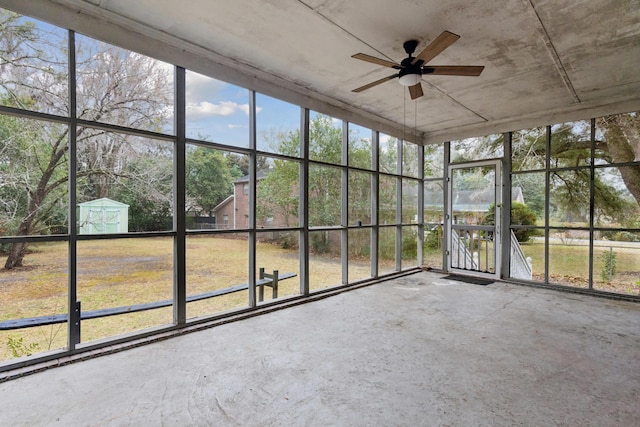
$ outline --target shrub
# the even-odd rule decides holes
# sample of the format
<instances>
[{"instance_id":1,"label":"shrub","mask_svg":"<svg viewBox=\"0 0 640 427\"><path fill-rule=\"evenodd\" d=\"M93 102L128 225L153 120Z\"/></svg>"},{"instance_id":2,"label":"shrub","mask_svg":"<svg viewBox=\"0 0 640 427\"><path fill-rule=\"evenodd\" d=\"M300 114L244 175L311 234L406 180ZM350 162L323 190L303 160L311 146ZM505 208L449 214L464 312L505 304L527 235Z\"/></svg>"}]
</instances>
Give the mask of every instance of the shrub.
<instances>
[{"instance_id":1,"label":"shrub","mask_svg":"<svg viewBox=\"0 0 640 427\"><path fill-rule=\"evenodd\" d=\"M402 238L402 258L413 258L417 257L417 234L413 232L407 233L403 231Z\"/></svg>"},{"instance_id":2,"label":"shrub","mask_svg":"<svg viewBox=\"0 0 640 427\"><path fill-rule=\"evenodd\" d=\"M13 357L18 358L16 357L30 356L39 350L39 345L36 343L25 343L22 337L8 336L7 344L10 349L12 353Z\"/></svg>"},{"instance_id":3,"label":"shrub","mask_svg":"<svg viewBox=\"0 0 640 427\"><path fill-rule=\"evenodd\" d=\"M537 217L534 211L525 204L513 201L511 207L511 225L526 226L535 226L536 224ZM512 230L519 242L527 242L535 235L539 234L538 230L530 228L520 228ZM495 225L495 206L493 203L489 208L489 210L480 221L480 224L485 225Z\"/></svg>"},{"instance_id":4,"label":"shrub","mask_svg":"<svg viewBox=\"0 0 640 427\"><path fill-rule=\"evenodd\" d=\"M611 250L609 251L603 251L599 257L602 264L600 272L602 281L606 282L610 281L612 277L616 274L616 262L617 254Z\"/></svg>"},{"instance_id":5,"label":"shrub","mask_svg":"<svg viewBox=\"0 0 640 427\"><path fill-rule=\"evenodd\" d=\"M442 239L442 226L437 226L429 230L425 230L424 244L425 248L439 249L441 247Z\"/></svg>"}]
</instances>

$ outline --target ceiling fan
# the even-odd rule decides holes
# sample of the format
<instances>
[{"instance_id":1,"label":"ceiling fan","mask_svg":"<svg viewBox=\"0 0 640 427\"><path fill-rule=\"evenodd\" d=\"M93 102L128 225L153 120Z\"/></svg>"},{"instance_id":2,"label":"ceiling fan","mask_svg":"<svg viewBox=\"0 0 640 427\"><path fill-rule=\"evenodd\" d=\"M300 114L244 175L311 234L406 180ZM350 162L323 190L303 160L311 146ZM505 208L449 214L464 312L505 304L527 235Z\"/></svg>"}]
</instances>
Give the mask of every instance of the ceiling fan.
<instances>
[{"instance_id":1,"label":"ceiling fan","mask_svg":"<svg viewBox=\"0 0 640 427\"><path fill-rule=\"evenodd\" d=\"M416 57L412 56L418 44L416 40L406 41L403 45L408 57L402 60L400 64L361 53L352 55L353 58L396 69L398 73L392 75L373 82L353 90L353 92L361 92L368 89L398 77L400 85L407 86L412 100L423 96L423 91L420 83L422 76L427 74L438 75L467 76L479 76L483 70L485 66L460 66L456 65L434 66L425 65L460 38L459 35L444 30L440 35L422 50Z\"/></svg>"}]
</instances>

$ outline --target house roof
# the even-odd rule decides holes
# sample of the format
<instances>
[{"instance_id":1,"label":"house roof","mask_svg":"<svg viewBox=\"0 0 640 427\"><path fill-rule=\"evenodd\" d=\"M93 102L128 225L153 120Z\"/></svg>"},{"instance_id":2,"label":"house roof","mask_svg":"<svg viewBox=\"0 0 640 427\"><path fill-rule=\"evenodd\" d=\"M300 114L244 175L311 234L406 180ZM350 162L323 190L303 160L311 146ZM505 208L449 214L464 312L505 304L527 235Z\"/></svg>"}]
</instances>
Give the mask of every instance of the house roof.
<instances>
[{"instance_id":1,"label":"house roof","mask_svg":"<svg viewBox=\"0 0 640 427\"><path fill-rule=\"evenodd\" d=\"M256 175L256 179L259 180L264 179L269 171L261 170L259 170ZM246 175L234 181L234 184L239 183L249 182L249 175Z\"/></svg>"},{"instance_id":2,"label":"house roof","mask_svg":"<svg viewBox=\"0 0 640 427\"><path fill-rule=\"evenodd\" d=\"M213 214L214 213L218 211L220 209L234 200L234 195L230 195L216 206L212 209Z\"/></svg>"},{"instance_id":3,"label":"house roof","mask_svg":"<svg viewBox=\"0 0 640 427\"><path fill-rule=\"evenodd\" d=\"M78 206L87 207L85 206L96 207L124 207L128 208L129 205L107 198L101 198L77 204Z\"/></svg>"},{"instance_id":4,"label":"house roof","mask_svg":"<svg viewBox=\"0 0 640 427\"><path fill-rule=\"evenodd\" d=\"M492 188L480 191L476 190L459 190L454 192L452 196L453 211L462 212L487 212L489 207L494 201L494 193ZM424 196L424 207L442 207L443 203L443 191L434 192L425 191ZM524 199L521 187L512 187L512 201L516 201L524 203Z\"/></svg>"}]
</instances>

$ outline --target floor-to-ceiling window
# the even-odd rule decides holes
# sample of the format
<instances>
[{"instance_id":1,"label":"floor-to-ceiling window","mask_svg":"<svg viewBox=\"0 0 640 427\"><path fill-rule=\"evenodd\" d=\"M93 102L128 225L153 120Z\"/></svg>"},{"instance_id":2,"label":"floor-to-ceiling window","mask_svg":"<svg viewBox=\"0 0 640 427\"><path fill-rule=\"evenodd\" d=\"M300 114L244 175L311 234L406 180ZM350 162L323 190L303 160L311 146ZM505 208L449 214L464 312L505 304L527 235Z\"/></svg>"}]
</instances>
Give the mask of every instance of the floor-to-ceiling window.
<instances>
[{"instance_id":1,"label":"floor-to-ceiling window","mask_svg":"<svg viewBox=\"0 0 640 427\"><path fill-rule=\"evenodd\" d=\"M0 194L0 242L2 305L0 309L0 360L42 355L49 357L99 346L113 340L248 309L265 304L410 269L420 264L422 168L422 148L374 130L296 105L79 34L2 10L0 45L5 60L0 95Z\"/></svg>"},{"instance_id":2,"label":"floor-to-ceiling window","mask_svg":"<svg viewBox=\"0 0 640 427\"><path fill-rule=\"evenodd\" d=\"M640 243L638 114L632 113L571 122L489 136L420 147L393 136L290 103L35 20L0 10L0 48L3 58L0 92L0 285L0 360L87 348L118 337L217 316L415 268L420 265L443 269L446 171L449 164L496 158L509 164L511 188L505 190L512 205L507 228L521 263L510 265L512 279L635 295L640 294ZM488 205L475 214L478 221L498 221ZM511 140L510 158L504 158L504 141Z\"/></svg>"},{"instance_id":3,"label":"floor-to-ceiling window","mask_svg":"<svg viewBox=\"0 0 640 427\"><path fill-rule=\"evenodd\" d=\"M548 285L604 291L635 296L640 295L638 280L640 276L640 213L637 181L640 176L640 119L635 111L594 119L580 120L515 131L505 134L451 141L450 163L461 163L492 158L502 159L509 174L510 188L504 188L503 202L511 208L505 224L510 248L508 269L504 269L503 276ZM448 212L455 219L456 215L475 215L477 222L498 221L491 209L471 209L479 199L478 194L466 212ZM425 219L433 206L437 206L438 191L429 191L430 181L425 180ZM436 232L425 232L425 243L436 242ZM510 144L507 158L503 155L505 141ZM469 181L482 178L469 176Z\"/></svg>"},{"instance_id":4,"label":"floor-to-ceiling window","mask_svg":"<svg viewBox=\"0 0 640 427\"><path fill-rule=\"evenodd\" d=\"M511 228L518 238L519 245L532 270L530 278L512 270L512 277L577 288L591 289L640 296L640 193L637 182L640 177L640 119L636 111L594 119L561 123L541 128L533 128L512 133L512 180L513 197L511 217Z\"/></svg>"}]
</instances>

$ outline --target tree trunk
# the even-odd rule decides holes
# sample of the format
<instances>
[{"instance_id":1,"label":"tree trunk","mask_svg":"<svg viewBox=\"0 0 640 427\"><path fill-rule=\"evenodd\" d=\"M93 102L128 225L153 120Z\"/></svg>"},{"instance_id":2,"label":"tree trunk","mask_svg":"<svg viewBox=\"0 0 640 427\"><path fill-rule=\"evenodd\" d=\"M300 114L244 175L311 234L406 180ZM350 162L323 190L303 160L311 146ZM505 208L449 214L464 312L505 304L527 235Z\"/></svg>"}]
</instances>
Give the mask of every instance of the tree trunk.
<instances>
[{"instance_id":1,"label":"tree trunk","mask_svg":"<svg viewBox=\"0 0 640 427\"><path fill-rule=\"evenodd\" d=\"M17 267L23 267L23 259L26 253L28 242L16 242L13 243L5 264L4 268L8 270ZM29 202L29 213L22 221L16 234L19 236L28 236L31 232L33 221L37 211L38 204L33 202Z\"/></svg>"},{"instance_id":2,"label":"tree trunk","mask_svg":"<svg viewBox=\"0 0 640 427\"><path fill-rule=\"evenodd\" d=\"M603 126L607 129L606 138L606 143L607 149L614 163L621 163L637 161L640 157L640 116L624 115L619 115L606 119ZM640 206L640 166L626 166L620 168L620 174L628 190Z\"/></svg>"},{"instance_id":3,"label":"tree trunk","mask_svg":"<svg viewBox=\"0 0 640 427\"><path fill-rule=\"evenodd\" d=\"M27 250L28 242L14 242L12 246L11 250L5 264L4 268L8 270L12 269L15 267L23 267L23 259Z\"/></svg>"},{"instance_id":4,"label":"tree trunk","mask_svg":"<svg viewBox=\"0 0 640 427\"><path fill-rule=\"evenodd\" d=\"M53 187L47 187L54 171L67 149L65 144L60 151L54 151L49 161L48 166L42 175L36 188L35 192L31 193L31 198L28 204L27 213L21 222L16 235L19 236L29 236L33 231L34 227L38 222L36 219L42 203ZM27 242L16 242L12 244L12 248L3 268L10 269L23 266L23 259L25 255L28 244Z\"/></svg>"}]
</instances>

